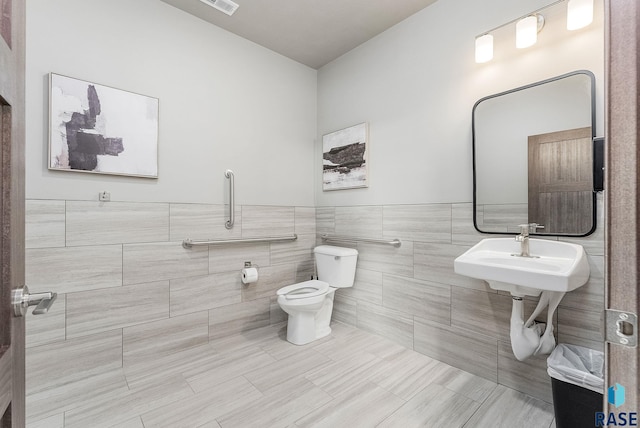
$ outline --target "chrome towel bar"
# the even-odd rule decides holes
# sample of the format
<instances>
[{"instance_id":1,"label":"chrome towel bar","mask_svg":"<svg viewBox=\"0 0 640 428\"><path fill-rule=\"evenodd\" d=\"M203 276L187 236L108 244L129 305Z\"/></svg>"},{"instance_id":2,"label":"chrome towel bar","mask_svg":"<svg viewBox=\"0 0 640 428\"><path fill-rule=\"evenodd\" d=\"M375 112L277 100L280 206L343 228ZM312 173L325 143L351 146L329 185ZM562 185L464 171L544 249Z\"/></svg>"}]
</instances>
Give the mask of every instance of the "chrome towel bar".
<instances>
[{"instance_id":1,"label":"chrome towel bar","mask_svg":"<svg viewBox=\"0 0 640 428\"><path fill-rule=\"evenodd\" d=\"M235 219L235 202L234 191L235 193L234 184L234 175L233 171L229 169L225 171L225 177L229 179L229 220L225 222L225 228L229 229L233 228Z\"/></svg>"},{"instance_id":2,"label":"chrome towel bar","mask_svg":"<svg viewBox=\"0 0 640 428\"><path fill-rule=\"evenodd\" d=\"M248 243L273 242L294 241L298 238L296 233L292 236L272 237L248 238L236 239L218 240L198 241L194 241L190 239L185 239L182 244L184 248L190 248L196 246L220 245L223 244Z\"/></svg>"},{"instance_id":3,"label":"chrome towel bar","mask_svg":"<svg viewBox=\"0 0 640 428\"><path fill-rule=\"evenodd\" d=\"M342 236L333 236L325 234L320 236L323 241L334 242L355 242L374 243L379 244L390 245L399 248L401 245L401 241L398 239L389 240L373 239L356 237Z\"/></svg>"}]
</instances>

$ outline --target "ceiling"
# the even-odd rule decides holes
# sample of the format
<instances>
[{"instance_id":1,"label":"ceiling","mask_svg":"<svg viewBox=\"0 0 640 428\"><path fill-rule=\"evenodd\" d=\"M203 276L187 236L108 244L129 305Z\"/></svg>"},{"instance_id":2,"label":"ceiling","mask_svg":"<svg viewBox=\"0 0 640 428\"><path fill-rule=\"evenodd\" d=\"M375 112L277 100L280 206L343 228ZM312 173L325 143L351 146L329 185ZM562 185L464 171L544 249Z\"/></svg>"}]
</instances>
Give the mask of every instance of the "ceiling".
<instances>
[{"instance_id":1,"label":"ceiling","mask_svg":"<svg viewBox=\"0 0 640 428\"><path fill-rule=\"evenodd\" d=\"M229 16L198 0L161 0L186 12L310 67L317 69L415 13L435 2L437 0L233 0L240 5L233 15Z\"/></svg>"}]
</instances>

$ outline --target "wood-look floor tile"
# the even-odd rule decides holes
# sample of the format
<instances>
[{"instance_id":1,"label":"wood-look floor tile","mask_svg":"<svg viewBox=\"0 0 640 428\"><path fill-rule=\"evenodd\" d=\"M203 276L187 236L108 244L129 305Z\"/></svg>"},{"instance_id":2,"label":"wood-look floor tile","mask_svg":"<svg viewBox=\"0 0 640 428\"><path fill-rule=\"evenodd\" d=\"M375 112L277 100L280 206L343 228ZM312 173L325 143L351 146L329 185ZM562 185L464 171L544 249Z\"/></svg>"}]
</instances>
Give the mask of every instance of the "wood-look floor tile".
<instances>
[{"instance_id":1,"label":"wood-look floor tile","mask_svg":"<svg viewBox=\"0 0 640 428\"><path fill-rule=\"evenodd\" d=\"M367 353L383 359L393 358L397 354L403 352L406 348L389 339L357 329L345 325L337 322L333 327L335 332L339 328L345 329L344 333L340 335L336 335L334 339L314 346L314 349L319 352L335 361L339 361L351 358L359 353Z\"/></svg>"},{"instance_id":2,"label":"wood-look floor tile","mask_svg":"<svg viewBox=\"0 0 640 428\"><path fill-rule=\"evenodd\" d=\"M37 421L27 423L27 428L64 428L64 413L59 413L54 415Z\"/></svg>"},{"instance_id":3,"label":"wood-look floor tile","mask_svg":"<svg viewBox=\"0 0 640 428\"><path fill-rule=\"evenodd\" d=\"M163 379L178 374L182 374L188 371L206 364L209 360L217 358L218 353L208 344L204 344L199 346L168 354L161 353L157 355L149 355L147 359L125 365L123 368L126 378L128 384L131 389L142 387L150 382Z\"/></svg>"},{"instance_id":4,"label":"wood-look floor tile","mask_svg":"<svg viewBox=\"0 0 640 428\"><path fill-rule=\"evenodd\" d=\"M553 418L553 405L501 385L498 385L492 393L467 423L464 427L473 428L511 428L516 427L539 428L546 428L550 426Z\"/></svg>"},{"instance_id":5,"label":"wood-look floor tile","mask_svg":"<svg viewBox=\"0 0 640 428\"><path fill-rule=\"evenodd\" d=\"M33 422L93 402L104 402L128 394L129 390L127 383L121 368L75 381L68 382L59 386L27 395L26 400L27 422L29 426Z\"/></svg>"},{"instance_id":6,"label":"wood-look floor tile","mask_svg":"<svg viewBox=\"0 0 640 428\"><path fill-rule=\"evenodd\" d=\"M389 392L371 383L366 383L341 395L295 422L298 427L325 427L329 428L342 427L372 427L377 425L403 405L405 401Z\"/></svg>"},{"instance_id":7,"label":"wood-look floor tile","mask_svg":"<svg viewBox=\"0 0 640 428\"><path fill-rule=\"evenodd\" d=\"M422 354L411 350L406 350L386 360L387 363L384 371L375 374L371 373L371 380L383 388L405 400L409 400L426 386L433 380L434 376L445 370L449 366Z\"/></svg>"},{"instance_id":8,"label":"wood-look floor tile","mask_svg":"<svg viewBox=\"0 0 640 428\"><path fill-rule=\"evenodd\" d=\"M358 388L361 384L369 382L369 378L378 374L385 376L380 372L386 373L386 362L370 354L364 353L359 353L349 359L345 359L338 362L333 362L307 375L306 378L332 396L335 397L341 394L347 393L353 389Z\"/></svg>"},{"instance_id":9,"label":"wood-look floor tile","mask_svg":"<svg viewBox=\"0 0 640 428\"><path fill-rule=\"evenodd\" d=\"M458 428L463 426L480 406L480 404L460 394L454 392L440 385L432 384L417 393L414 397L376 427L396 427L411 428L429 427L438 428L442 427L453 428Z\"/></svg>"},{"instance_id":10,"label":"wood-look floor tile","mask_svg":"<svg viewBox=\"0 0 640 428\"><path fill-rule=\"evenodd\" d=\"M219 384L233 378L258 371L262 368L271 366L275 360L265 352L258 349L243 349L243 350L218 354L196 366L184 370L183 374L194 391L201 392L214 387Z\"/></svg>"},{"instance_id":11,"label":"wood-look floor tile","mask_svg":"<svg viewBox=\"0 0 640 428\"><path fill-rule=\"evenodd\" d=\"M112 399L93 403L73 409L65 413L65 428L85 428L89 426L93 428L119 426L137 418L139 421L139 415L176 402L183 399L193 397L194 393L182 376L173 376L145 385L145 387L136 389Z\"/></svg>"},{"instance_id":12,"label":"wood-look floor tile","mask_svg":"<svg viewBox=\"0 0 640 428\"><path fill-rule=\"evenodd\" d=\"M496 387L497 383L451 366L446 365L446 369L441 371L433 378L432 383L441 385L457 393L465 396L477 402L482 403L493 391Z\"/></svg>"},{"instance_id":13,"label":"wood-look floor tile","mask_svg":"<svg viewBox=\"0 0 640 428\"><path fill-rule=\"evenodd\" d=\"M262 399L262 394L255 389L244 377L237 377L215 385L204 393L199 393L162 407L142 414L142 418L145 428L158 427L174 428L179 427L196 427L210 422L236 409L250 409L256 401Z\"/></svg>"},{"instance_id":14,"label":"wood-look floor tile","mask_svg":"<svg viewBox=\"0 0 640 428\"><path fill-rule=\"evenodd\" d=\"M244 374L245 377L263 393L274 387L291 379L304 376L316 370L320 369L331 362L330 359L312 349L308 349L301 353L269 364Z\"/></svg>"},{"instance_id":15,"label":"wood-look floor tile","mask_svg":"<svg viewBox=\"0 0 640 428\"><path fill-rule=\"evenodd\" d=\"M281 384L268 393L263 398L252 401L249 405L216 419L222 428L233 427L254 428L262 428L266 427L275 428L288 428L298 419L328 402L333 398L304 378L293 378Z\"/></svg>"}]
</instances>

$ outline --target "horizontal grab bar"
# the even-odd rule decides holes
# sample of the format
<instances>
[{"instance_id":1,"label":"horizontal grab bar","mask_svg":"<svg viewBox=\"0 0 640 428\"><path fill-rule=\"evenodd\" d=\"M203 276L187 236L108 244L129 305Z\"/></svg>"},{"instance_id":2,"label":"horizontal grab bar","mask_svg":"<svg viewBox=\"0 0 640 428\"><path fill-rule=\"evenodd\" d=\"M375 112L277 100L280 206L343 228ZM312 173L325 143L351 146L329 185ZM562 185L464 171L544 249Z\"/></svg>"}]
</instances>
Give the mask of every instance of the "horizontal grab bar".
<instances>
[{"instance_id":1,"label":"horizontal grab bar","mask_svg":"<svg viewBox=\"0 0 640 428\"><path fill-rule=\"evenodd\" d=\"M279 241L295 241L298 237L296 233L292 236L274 237L246 238L238 239L218 240L198 241L194 241L190 239L185 239L182 244L184 248L190 248L194 246L198 246L219 245L223 244L244 243L274 242Z\"/></svg>"},{"instance_id":2,"label":"horizontal grab bar","mask_svg":"<svg viewBox=\"0 0 640 428\"><path fill-rule=\"evenodd\" d=\"M373 239L356 237L340 236L331 236L326 234L321 236L322 241L347 242L360 242L381 244L393 246L397 248L401 246L401 241L398 239L389 240Z\"/></svg>"}]
</instances>

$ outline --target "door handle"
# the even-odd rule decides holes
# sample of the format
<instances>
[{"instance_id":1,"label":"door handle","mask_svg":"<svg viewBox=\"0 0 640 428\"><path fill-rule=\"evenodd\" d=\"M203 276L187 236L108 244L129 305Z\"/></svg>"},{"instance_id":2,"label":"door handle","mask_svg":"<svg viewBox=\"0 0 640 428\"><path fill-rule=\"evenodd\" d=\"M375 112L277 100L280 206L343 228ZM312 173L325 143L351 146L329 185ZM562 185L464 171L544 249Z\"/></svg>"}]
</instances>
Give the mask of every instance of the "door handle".
<instances>
[{"instance_id":1,"label":"door handle","mask_svg":"<svg viewBox=\"0 0 640 428\"><path fill-rule=\"evenodd\" d=\"M12 304L15 317L20 317L24 316L29 306L36 306L33 312L34 315L46 314L49 310L57 297L57 293L50 292L36 293L30 294L27 286L26 285L22 288L12 290Z\"/></svg>"}]
</instances>

